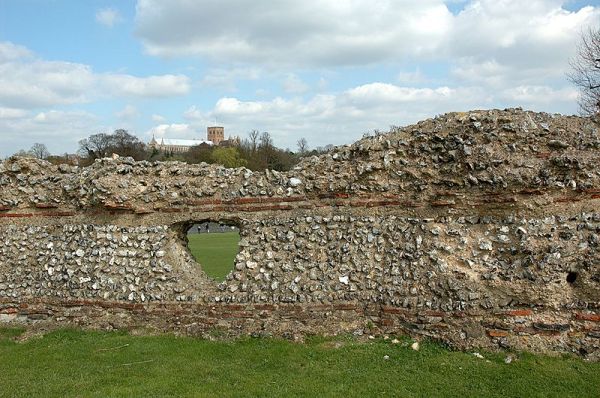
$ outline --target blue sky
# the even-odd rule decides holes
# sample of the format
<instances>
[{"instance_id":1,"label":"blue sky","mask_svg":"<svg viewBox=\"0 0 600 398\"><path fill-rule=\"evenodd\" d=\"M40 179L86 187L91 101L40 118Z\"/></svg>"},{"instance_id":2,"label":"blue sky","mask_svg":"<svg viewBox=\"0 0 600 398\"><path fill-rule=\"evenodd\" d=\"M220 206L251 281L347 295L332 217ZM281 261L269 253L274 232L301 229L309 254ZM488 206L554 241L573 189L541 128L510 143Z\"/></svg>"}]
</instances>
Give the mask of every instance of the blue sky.
<instances>
[{"instance_id":1,"label":"blue sky","mask_svg":"<svg viewBox=\"0 0 600 398\"><path fill-rule=\"evenodd\" d=\"M224 124L227 134L245 137L250 130L269 131L277 146L295 148L298 138L305 137L311 147L350 143L373 129L386 130L391 125L404 125L445 112L517 106L540 111L575 113L577 93L564 77L580 34L587 26L600 27L600 5L597 1L517 0L444 1L366 0L341 1L243 0L176 0L102 1L0 0L0 157L8 156L37 142L45 143L52 153L76 152L78 141L94 133L126 128L146 142L153 136L172 138L204 138L207 125Z\"/></svg>"}]
</instances>

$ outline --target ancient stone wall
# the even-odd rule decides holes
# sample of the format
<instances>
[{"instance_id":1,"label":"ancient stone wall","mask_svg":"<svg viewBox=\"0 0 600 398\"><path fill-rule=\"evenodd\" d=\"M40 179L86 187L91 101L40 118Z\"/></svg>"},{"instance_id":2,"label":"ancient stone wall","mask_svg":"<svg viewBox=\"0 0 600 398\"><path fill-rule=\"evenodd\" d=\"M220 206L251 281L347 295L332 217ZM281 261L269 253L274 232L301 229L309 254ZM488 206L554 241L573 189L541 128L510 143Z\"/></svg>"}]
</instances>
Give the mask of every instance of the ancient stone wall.
<instances>
[{"instance_id":1,"label":"ancient stone wall","mask_svg":"<svg viewBox=\"0 0 600 398\"><path fill-rule=\"evenodd\" d=\"M573 351L592 356L600 356L600 217L599 126L586 119L512 110L449 114L339 148L321 157L307 158L291 172L259 172L201 164L134 162L128 158L102 159L86 169L27 159L10 159L0 164L0 317L1 321L106 328L128 328L196 334L220 332L290 335L313 333L405 333L434 337L460 347L508 347L544 351ZM238 224L242 238L233 271L222 284L208 278L186 249L185 230L193 223L207 220Z\"/></svg>"}]
</instances>

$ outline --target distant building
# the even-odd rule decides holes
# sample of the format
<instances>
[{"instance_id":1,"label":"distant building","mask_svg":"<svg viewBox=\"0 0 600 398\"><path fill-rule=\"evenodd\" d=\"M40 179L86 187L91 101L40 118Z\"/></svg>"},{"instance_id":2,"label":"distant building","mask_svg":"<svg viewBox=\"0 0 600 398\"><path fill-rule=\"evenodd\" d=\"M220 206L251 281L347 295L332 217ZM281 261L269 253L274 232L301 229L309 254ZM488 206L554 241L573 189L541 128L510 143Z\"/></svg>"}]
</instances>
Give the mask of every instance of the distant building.
<instances>
[{"instance_id":1,"label":"distant building","mask_svg":"<svg viewBox=\"0 0 600 398\"><path fill-rule=\"evenodd\" d=\"M224 127L218 126L211 126L207 127L207 140L208 140L214 143L214 145L219 145L221 141L225 140L224 135Z\"/></svg>"},{"instance_id":2,"label":"distant building","mask_svg":"<svg viewBox=\"0 0 600 398\"><path fill-rule=\"evenodd\" d=\"M211 146L214 144L210 141L205 140L183 139L169 139L161 138L159 142L153 137L149 144L150 147L157 150L162 152L179 153L187 152L191 147L201 145L203 144Z\"/></svg>"},{"instance_id":3,"label":"distant building","mask_svg":"<svg viewBox=\"0 0 600 398\"><path fill-rule=\"evenodd\" d=\"M224 131L224 127L218 126L209 126L207 129L207 135L206 140L200 139L170 139L162 138L158 141L153 137L149 143L149 147L162 152L179 153L187 152L193 146L203 145L236 146L240 144L240 140L239 137L230 137L226 141Z\"/></svg>"},{"instance_id":4,"label":"distant building","mask_svg":"<svg viewBox=\"0 0 600 398\"><path fill-rule=\"evenodd\" d=\"M239 146L240 144L240 138L237 136L233 136L235 137L231 137L226 140L221 141L219 144L219 146L228 147L232 147Z\"/></svg>"}]
</instances>

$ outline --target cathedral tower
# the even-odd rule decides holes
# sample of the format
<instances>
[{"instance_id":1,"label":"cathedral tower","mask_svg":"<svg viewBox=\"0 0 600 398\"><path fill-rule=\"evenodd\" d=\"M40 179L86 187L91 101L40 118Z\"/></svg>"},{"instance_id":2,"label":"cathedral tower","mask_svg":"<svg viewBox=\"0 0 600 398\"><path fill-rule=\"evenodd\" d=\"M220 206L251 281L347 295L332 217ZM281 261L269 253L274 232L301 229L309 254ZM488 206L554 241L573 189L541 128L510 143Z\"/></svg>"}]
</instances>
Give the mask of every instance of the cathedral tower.
<instances>
[{"instance_id":1,"label":"cathedral tower","mask_svg":"<svg viewBox=\"0 0 600 398\"><path fill-rule=\"evenodd\" d=\"M212 127L207 127L207 140L212 141L214 145L219 145L220 142L224 140L224 127L216 126L210 126Z\"/></svg>"}]
</instances>

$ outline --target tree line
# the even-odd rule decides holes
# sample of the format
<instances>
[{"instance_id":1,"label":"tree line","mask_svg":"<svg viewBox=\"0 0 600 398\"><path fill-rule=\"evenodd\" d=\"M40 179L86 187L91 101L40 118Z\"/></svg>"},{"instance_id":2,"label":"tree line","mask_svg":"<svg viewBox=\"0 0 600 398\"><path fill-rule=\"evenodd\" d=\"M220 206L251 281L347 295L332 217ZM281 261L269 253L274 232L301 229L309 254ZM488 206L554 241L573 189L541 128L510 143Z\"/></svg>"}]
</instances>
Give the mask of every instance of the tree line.
<instances>
[{"instance_id":1,"label":"tree line","mask_svg":"<svg viewBox=\"0 0 600 398\"><path fill-rule=\"evenodd\" d=\"M310 150L306 139L301 137L297 143L297 150L293 151L288 148L282 149L275 146L270 133L266 132L261 133L257 130L253 130L248 133L248 137L240 141L238 145L218 146L212 146L205 144L191 147L189 151L182 153L169 153L154 151L151 158L164 161L173 160L178 160L193 164L204 162L211 164L219 164L229 167L244 167L254 170L261 170L268 169L282 171L287 171L294 167L303 157L321 154L330 150L334 147L330 145Z\"/></svg>"},{"instance_id":2,"label":"tree line","mask_svg":"<svg viewBox=\"0 0 600 398\"><path fill-rule=\"evenodd\" d=\"M310 150L306 138L300 138L297 142L297 151L275 147L270 133L253 130L249 132L248 137L242 140L236 145L230 144L223 146L203 144L191 147L187 152L179 153L161 151L147 145L134 135L123 129L118 129L111 133L97 133L79 141L79 147L76 159L71 155L66 155L59 156L51 155L44 144L36 143L27 151L19 151L14 155L33 157L40 159L45 159L55 164L66 163L76 163L83 166L91 164L97 159L108 157L114 154L124 157L131 157L136 160L181 161L192 164L202 163L218 164L228 167L246 167L252 170L260 170L269 169L281 171L286 171L292 168L304 157L324 153L330 150L334 146L330 145Z\"/></svg>"}]
</instances>

